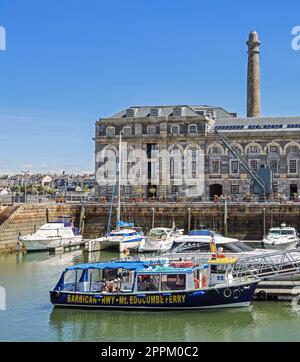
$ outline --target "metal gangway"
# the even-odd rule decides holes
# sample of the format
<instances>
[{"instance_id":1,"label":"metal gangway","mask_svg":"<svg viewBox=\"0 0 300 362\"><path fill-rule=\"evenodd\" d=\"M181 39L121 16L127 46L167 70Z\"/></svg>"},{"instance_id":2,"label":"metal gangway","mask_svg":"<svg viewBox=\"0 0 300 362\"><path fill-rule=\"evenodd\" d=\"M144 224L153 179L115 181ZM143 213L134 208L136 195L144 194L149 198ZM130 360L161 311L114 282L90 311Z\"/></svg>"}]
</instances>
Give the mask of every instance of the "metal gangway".
<instances>
[{"instance_id":1,"label":"metal gangway","mask_svg":"<svg viewBox=\"0 0 300 362\"><path fill-rule=\"evenodd\" d=\"M292 249L290 250L279 250L272 252L268 252L260 254L254 256L240 257L234 267L233 271L233 275L237 277L248 276L246 275L256 276L263 280L264 279L281 275L291 275L295 274L300 273L300 249Z\"/></svg>"}]
</instances>

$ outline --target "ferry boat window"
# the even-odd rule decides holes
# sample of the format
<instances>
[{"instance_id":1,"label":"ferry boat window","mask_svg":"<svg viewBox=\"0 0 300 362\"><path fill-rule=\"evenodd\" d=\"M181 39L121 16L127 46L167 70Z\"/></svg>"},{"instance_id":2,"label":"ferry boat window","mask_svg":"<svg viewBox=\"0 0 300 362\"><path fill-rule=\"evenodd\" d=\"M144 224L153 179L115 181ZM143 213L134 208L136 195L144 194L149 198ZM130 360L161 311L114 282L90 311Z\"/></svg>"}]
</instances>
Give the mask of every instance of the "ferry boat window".
<instances>
[{"instance_id":1,"label":"ferry boat window","mask_svg":"<svg viewBox=\"0 0 300 362\"><path fill-rule=\"evenodd\" d=\"M161 288L163 291L174 290L185 290L186 286L186 275L184 274L164 274L162 275L161 284Z\"/></svg>"},{"instance_id":2,"label":"ferry boat window","mask_svg":"<svg viewBox=\"0 0 300 362\"><path fill-rule=\"evenodd\" d=\"M137 290L140 291L158 291L159 289L160 279L160 275L151 274L149 275L150 274L143 275L145 274L140 274L138 275Z\"/></svg>"},{"instance_id":3,"label":"ferry boat window","mask_svg":"<svg viewBox=\"0 0 300 362\"><path fill-rule=\"evenodd\" d=\"M102 291L103 283L103 271L98 269L91 269L87 271L88 275L88 279L84 289L82 290L95 291Z\"/></svg>"},{"instance_id":4,"label":"ferry boat window","mask_svg":"<svg viewBox=\"0 0 300 362\"><path fill-rule=\"evenodd\" d=\"M65 290L72 291L80 290L80 280L82 276L83 272L83 270L71 270L67 271L64 277L64 285L63 289Z\"/></svg>"}]
</instances>

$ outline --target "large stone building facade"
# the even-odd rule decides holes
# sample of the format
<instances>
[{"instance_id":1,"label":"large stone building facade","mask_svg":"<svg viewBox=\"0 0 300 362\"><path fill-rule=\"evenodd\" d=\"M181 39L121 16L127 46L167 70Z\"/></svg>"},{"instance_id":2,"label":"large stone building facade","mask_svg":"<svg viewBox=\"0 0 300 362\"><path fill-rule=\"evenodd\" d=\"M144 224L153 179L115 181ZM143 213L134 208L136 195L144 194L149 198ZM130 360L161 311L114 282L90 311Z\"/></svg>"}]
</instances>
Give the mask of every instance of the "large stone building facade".
<instances>
[{"instance_id":1,"label":"large stone building facade","mask_svg":"<svg viewBox=\"0 0 300 362\"><path fill-rule=\"evenodd\" d=\"M142 185L133 186L129 183L122 188L124 194L130 196L141 196L171 197L179 195L205 200L213 199L215 195L225 194L239 199L251 190L251 180L245 169L219 139L214 130L220 131L244 158L250 167L255 171L262 166L269 166L273 172L273 192L284 194L287 198L291 198L300 191L299 167L300 155L300 117L278 117L266 118L260 117L260 87L259 48L261 44L257 32L251 31L247 42L248 50L247 97L247 118L238 118L236 114L228 112L221 107L207 106L189 106L185 105L173 106L131 107L108 118L100 119L96 123L95 147L96 145L96 174L101 178L101 174L97 173L99 169L103 170L108 162L101 153L106 150L115 156L110 164L117 162L119 136L121 131L129 153L135 150L148 156L143 162L147 182ZM112 186L98 185L97 191L99 195L110 195ZM168 158L153 157L154 150L162 154L168 154ZM114 169L108 167L105 173L112 174ZM129 169L134 165L134 161L124 166ZM189 168L188 181L181 175L186 175ZM187 153L190 161L185 162Z\"/></svg>"},{"instance_id":2,"label":"large stone building facade","mask_svg":"<svg viewBox=\"0 0 300 362\"><path fill-rule=\"evenodd\" d=\"M95 138L96 152L96 174L100 167L104 167L107 160L98 156L104 150L109 150L118 158L119 136L122 131L122 142L126 144L127 150L143 150L148 156L145 166L148 179L147 185L122 185L122 194L130 197L139 196L173 197L179 195L206 200L211 199L216 195L225 194L240 198L250 191L250 178L246 171L224 146L215 134L215 129L223 133L241 154L245 155L250 167L256 171L261 165L268 165L273 170L274 184L278 192L283 192L288 199L300 190L299 168L300 152L300 117L276 118L239 118L219 107L181 105L181 106L132 107L108 118L101 119L96 122L96 134ZM198 150L203 157L203 167L198 168L201 172L191 177L202 178L203 186L200 191L191 184L187 185L183 182L178 182L174 176L174 167L180 170L184 170L184 153L189 149ZM164 165L162 160L158 160L158 175L153 183L153 168L151 164L151 154L152 150L168 151L170 157ZM112 191L112 185L98 185L97 191L98 195L110 195ZM170 175L169 184L165 186L163 178L166 173ZM191 168L197 168L197 158Z\"/></svg>"}]
</instances>

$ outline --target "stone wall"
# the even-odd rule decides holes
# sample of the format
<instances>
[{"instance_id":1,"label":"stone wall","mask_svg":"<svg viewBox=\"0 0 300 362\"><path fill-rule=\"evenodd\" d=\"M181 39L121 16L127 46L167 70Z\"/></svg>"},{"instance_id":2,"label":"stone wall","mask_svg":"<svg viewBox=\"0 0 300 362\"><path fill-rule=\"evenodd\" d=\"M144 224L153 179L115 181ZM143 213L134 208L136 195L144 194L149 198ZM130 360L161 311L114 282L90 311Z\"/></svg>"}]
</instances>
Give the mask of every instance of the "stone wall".
<instances>
[{"instance_id":1,"label":"stone wall","mask_svg":"<svg viewBox=\"0 0 300 362\"><path fill-rule=\"evenodd\" d=\"M42 225L46 222L46 210L48 209L50 221L54 221L58 216L68 216L73 217L76 224L79 221L80 205L62 204L64 205L27 204L29 205L23 205L13 214L10 217L5 223L6 224L0 226L0 253L4 251L14 251L16 246L17 239L20 234L24 235L33 233Z\"/></svg>"},{"instance_id":2,"label":"stone wall","mask_svg":"<svg viewBox=\"0 0 300 362\"><path fill-rule=\"evenodd\" d=\"M171 227L174 221L178 228L183 228L187 231L189 223L191 229L205 227L224 233L224 204L179 204L131 204L123 207L122 218L127 221L133 221L136 226L141 226L146 234L151 229L154 212L154 227L162 226ZM300 204L286 204L282 205L272 204L232 204L228 204L228 236L238 238L242 240L261 240L264 233L264 212L265 218L266 233L271 226L279 226L283 222L300 230ZM0 251L14 251L18 235L32 233L46 221L46 209L49 209L49 219L54 220L59 216L72 216L76 225L79 224L81 206L77 204L49 205L36 204L22 206L11 218L4 228L0 229ZM107 225L109 210L109 204L85 205L85 212L84 239L94 238L105 234ZM112 216L112 225L115 225L115 210Z\"/></svg>"}]
</instances>

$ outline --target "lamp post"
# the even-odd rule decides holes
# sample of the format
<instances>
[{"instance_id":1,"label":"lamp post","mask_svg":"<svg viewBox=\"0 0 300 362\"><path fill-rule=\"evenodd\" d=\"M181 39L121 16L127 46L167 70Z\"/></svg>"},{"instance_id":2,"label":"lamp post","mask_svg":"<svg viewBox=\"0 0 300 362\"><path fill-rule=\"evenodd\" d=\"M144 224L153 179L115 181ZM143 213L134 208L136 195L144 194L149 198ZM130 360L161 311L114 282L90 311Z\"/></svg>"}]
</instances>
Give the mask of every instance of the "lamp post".
<instances>
[{"instance_id":1,"label":"lamp post","mask_svg":"<svg viewBox=\"0 0 300 362\"><path fill-rule=\"evenodd\" d=\"M24 185L25 189L24 192L25 198L24 200L26 204L27 202L27 177L29 173L29 171L22 171L20 172L24 173L25 182Z\"/></svg>"}]
</instances>

